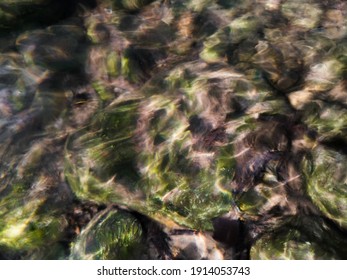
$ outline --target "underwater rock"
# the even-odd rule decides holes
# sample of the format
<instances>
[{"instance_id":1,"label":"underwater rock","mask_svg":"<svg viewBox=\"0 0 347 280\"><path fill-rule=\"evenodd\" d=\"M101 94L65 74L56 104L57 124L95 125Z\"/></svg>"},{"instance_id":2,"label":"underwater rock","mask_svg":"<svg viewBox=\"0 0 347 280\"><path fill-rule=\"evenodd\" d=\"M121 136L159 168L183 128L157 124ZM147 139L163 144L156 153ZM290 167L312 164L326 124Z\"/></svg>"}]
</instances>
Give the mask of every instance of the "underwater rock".
<instances>
[{"instance_id":1,"label":"underwater rock","mask_svg":"<svg viewBox=\"0 0 347 280\"><path fill-rule=\"evenodd\" d=\"M321 141L337 138L346 139L346 127L345 122L347 110L342 106L337 104L329 104L328 102L318 101L313 101L303 108L305 109L303 116L303 120L310 128L315 130L318 134Z\"/></svg>"},{"instance_id":2,"label":"underwater rock","mask_svg":"<svg viewBox=\"0 0 347 280\"><path fill-rule=\"evenodd\" d=\"M222 245L215 241L212 237L207 234L201 232L183 231L176 231L175 234L170 234L169 246L172 252L174 259L185 260L215 260L230 259L232 255L232 250L226 250Z\"/></svg>"},{"instance_id":3,"label":"underwater rock","mask_svg":"<svg viewBox=\"0 0 347 280\"><path fill-rule=\"evenodd\" d=\"M318 24L322 13L323 13L319 4L315 3L315 1L308 1L307 3L303 3L297 0L290 0L284 2L281 6L281 10L284 16L290 21L292 25L305 31L315 28Z\"/></svg>"},{"instance_id":4,"label":"underwater rock","mask_svg":"<svg viewBox=\"0 0 347 280\"><path fill-rule=\"evenodd\" d=\"M167 92L161 95L155 94L144 99L147 90L153 91L157 87L155 79L144 91L143 96L124 92L102 112L95 117L90 127L86 128L84 135L79 132L68 147L65 175L77 197L97 202L120 203L156 220L154 213L184 226L195 228L213 228L210 219L228 211L231 199L227 189L234 172L234 158L229 156L233 147L225 142L228 137L233 137L232 131L226 133L223 128L217 126L230 114L237 113L238 108L237 99L230 90L230 85L236 85L243 82L242 77L230 71L220 69L217 73L209 72L206 64L199 65L200 69L193 64L186 68L185 72L192 71L191 77L180 77L181 66L167 74ZM180 99L170 95L180 86L182 93ZM230 98L223 109L216 105L225 98ZM193 72L203 70L202 74L195 79ZM202 106L204 102L211 102L209 107ZM200 121L203 128L198 128ZM243 98L247 98L246 90ZM195 180L191 179L193 173ZM205 123L205 119L211 120Z\"/></svg>"},{"instance_id":5,"label":"underwater rock","mask_svg":"<svg viewBox=\"0 0 347 280\"><path fill-rule=\"evenodd\" d=\"M260 67L265 73L267 78L273 87L277 89L282 92L286 92L290 90L300 81L300 77L302 74L302 63L300 59L300 51L296 47L289 43L285 43L283 42L275 44L270 44L265 41L260 41L255 47L257 51L253 58L254 63Z\"/></svg>"},{"instance_id":6,"label":"underwater rock","mask_svg":"<svg viewBox=\"0 0 347 280\"><path fill-rule=\"evenodd\" d=\"M27 106L25 101L30 100L30 95L34 93L31 92L35 87L27 78L28 73L22 70L24 63L23 58L19 55L15 53L2 53L0 59L0 89L1 93L0 98L0 114L2 121L9 118Z\"/></svg>"},{"instance_id":7,"label":"underwater rock","mask_svg":"<svg viewBox=\"0 0 347 280\"><path fill-rule=\"evenodd\" d=\"M100 260L115 259L141 259L145 248L144 241L145 241L142 227L138 220L130 214L120 209L111 209L107 208L94 217L82 231L72 246L71 251L70 259L96 259Z\"/></svg>"},{"instance_id":8,"label":"underwater rock","mask_svg":"<svg viewBox=\"0 0 347 280\"><path fill-rule=\"evenodd\" d=\"M259 260L318 260L335 259L336 257L331 252L327 252L325 248L321 248L319 243L315 242L311 242L302 237L299 231L289 229L288 231L281 234L276 234L265 236L258 240L255 244L251 249L251 259L254 260L258 259Z\"/></svg>"},{"instance_id":9,"label":"underwater rock","mask_svg":"<svg viewBox=\"0 0 347 280\"><path fill-rule=\"evenodd\" d=\"M329 9L325 12L323 24L325 36L331 39L341 39L346 36L347 31L346 22L346 8L335 8L337 9L332 8L334 9ZM345 5L345 3L341 3L341 5Z\"/></svg>"},{"instance_id":10,"label":"underwater rock","mask_svg":"<svg viewBox=\"0 0 347 280\"><path fill-rule=\"evenodd\" d=\"M310 91L317 92L323 92L332 89L334 85L338 82L339 78L341 79L342 70L343 66L338 60L330 59L332 60L326 60L319 63L311 66L310 70L305 80L305 88Z\"/></svg>"},{"instance_id":11,"label":"underwater rock","mask_svg":"<svg viewBox=\"0 0 347 280\"><path fill-rule=\"evenodd\" d=\"M311 215L302 215L298 216L287 217L287 221L285 225L275 230L271 230L262 236L252 245L250 253L251 259L259 259L264 260L268 259L277 260L310 260L343 259L346 253L344 233L338 230L322 217Z\"/></svg>"},{"instance_id":12,"label":"underwater rock","mask_svg":"<svg viewBox=\"0 0 347 280\"><path fill-rule=\"evenodd\" d=\"M235 203L240 211L240 217L247 224L253 225L248 228L249 239L254 239L265 232L279 228L286 222L286 218L292 216L300 216L308 213L317 214L318 210L305 195L305 182L304 175L300 168L300 163L316 144L315 135L306 127L295 123L283 116L279 115L265 115L261 115L255 123L257 128L240 135L234 145L235 149L236 170L232 186Z\"/></svg>"},{"instance_id":13,"label":"underwater rock","mask_svg":"<svg viewBox=\"0 0 347 280\"><path fill-rule=\"evenodd\" d=\"M209 37L204 41L204 47L200 55L203 60L209 63L213 63L226 61L231 55L237 45L246 39L249 41L256 41L257 37L257 31L260 27L259 21L250 15L246 14L233 20L229 25L220 29L215 33Z\"/></svg>"},{"instance_id":14,"label":"underwater rock","mask_svg":"<svg viewBox=\"0 0 347 280\"><path fill-rule=\"evenodd\" d=\"M10 259L236 259L252 258L308 259L331 259L346 258L346 195L345 191L346 133L346 4L338 0L288 0L236 1L214 0L173 0L169 1L135 0L76 0L72 1L34 0L3 0L0 6L0 257Z\"/></svg>"},{"instance_id":15,"label":"underwater rock","mask_svg":"<svg viewBox=\"0 0 347 280\"><path fill-rule=\"evenodd\" d=\"M347 211L346 206L347 194L345 170L346 166L346 158L345 154L334 150L319 146L312 153L312 157L307 159L304 166L305 168L305 173L307 177L307 191L314 204L316 204L323 214L336 222L340 226L347 229Z\"/></svg>"},{"instance_id":16,"label":"underwater rock","mask_svg":"<svg viewBox=\"0 0 347 280\"><path fill-rule=\"evenodd\" d=\"M1 219L0 226L0 245L2 253L6 255L9 259L15 258L28 259L61 259L66 257L66 249L61 242L65 234L64 232L67 227L67 222L63 214L63 210L71 201L71 192L56 179L42 174L28 186L20 183L18 179L7 185L7 194L1 191L1 208L0 215Z\"/></svg>"},{"instance_id":17,"label":"underwater rock","mask_svg":"<svg viewBox=\"0 0 347 280\"><path fill-rule=\"evenodd\" d=\"M68 24L66 25L61 25L51 26L44 30L37 30L22 34L18 37L16 43L17 47L22 54L25 60L28 65L33 65L56 71L67 71L79 68L83 66L84 61L82 45L85 39L84 31L80 26L72 24Z\"/></svg>"}]
</instances>

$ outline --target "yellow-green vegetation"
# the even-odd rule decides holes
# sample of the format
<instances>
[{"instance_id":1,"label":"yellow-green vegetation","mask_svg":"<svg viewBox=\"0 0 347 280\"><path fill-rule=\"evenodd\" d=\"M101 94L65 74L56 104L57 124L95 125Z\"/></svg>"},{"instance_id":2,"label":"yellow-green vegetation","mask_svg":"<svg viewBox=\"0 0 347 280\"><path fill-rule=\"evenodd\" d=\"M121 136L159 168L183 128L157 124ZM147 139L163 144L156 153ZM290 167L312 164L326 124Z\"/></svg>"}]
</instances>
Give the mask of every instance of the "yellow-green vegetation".
<instances>
[{"instance_id":1,"label":"yellow-green vegetation","mask_svg":"<svg viewBox=\"0 0 347 280\"><path fill-rule=\"evenodd\" d=\"M345 171L346 165L346 156L329 149L324 149L322 146L313 151L312 158L309 158L305 164L305 173L307 177L307 181L308 187L307 192L313 201L324 214L344 228L347 228L347 209L346 205L347 197L347 188Z\"/></svg>"},{"instance_id":2,"label":"yellow-green vegetation","mask_svg":"<svg viewBox=\"0 0 347 280\"><path fill-rule=\"evenodd\" d=\"M347 202L346 181L347 110L346 55L346 2L339 0L261 0L2 0L0 4L0 259L187 259L242 259L250 257L256 259L346 259Z\"/></svg>"},{"instance_id":3,"label":"yellow-green vegetation","mask_svg":"<svg viewBox=\"0 0 347 280\"><path fill-rule=\"evenodd\" d=\"M314 219L304 215L300 217L294 217L287 219L287 224L281 227L280 229L269 232L256 241L250 252L251 259L272 260L316 260L339 259L346 253L345 240L343 236L339 233L333 233L326 230L328 227L327 223L320 217L314 217ZM335 243L341 244L337 247L331 245Z\"/></svg>"},{"instance_id":4,"label":"yellow-green vegetation","mask_svg":"<svg viewBox=\"0 0 347 280\"><path fill-rule=\"evenodd\" d=\"M24 259L28 256L35 259L41 259L63 257L63 248L56 242L63 237L64 228L68 225L66 221L61 215L60 211L55 211L45 212L48 197L44 195L38 196L31 195L24 185L16 184L11 185L12 190L4 197L2 197L0 205L0 215L1 219L0 226L0 247L5 254L10 256L20 253ZM44 180L42 177L40 181L35 184L45 184Z\"/></svg>"},{"instance_id":5,"label":"yellow-green vegetation","mask_svg":"<svg viewBox=\"0 0 347 280\"><path fill-rule=\"evenodd\" d=\"M97 260L118 259L122 260L127 259L131 260L140 258L143 253L145 239L144 238L142 227L137 219L130 214L121 210L111 209L107 209L96 216L82 232L74 244L72 245L70 259Z\"/></svg>"}]
</instances>

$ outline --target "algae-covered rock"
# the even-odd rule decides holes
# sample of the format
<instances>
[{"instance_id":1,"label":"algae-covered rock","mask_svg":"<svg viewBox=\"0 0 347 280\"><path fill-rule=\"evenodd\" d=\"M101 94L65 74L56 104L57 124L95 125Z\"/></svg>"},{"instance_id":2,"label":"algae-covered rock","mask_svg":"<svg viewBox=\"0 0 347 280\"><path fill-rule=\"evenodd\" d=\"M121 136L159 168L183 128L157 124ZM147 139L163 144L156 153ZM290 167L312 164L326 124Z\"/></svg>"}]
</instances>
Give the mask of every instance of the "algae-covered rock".
<instances>
[{"instance_id":1,"label":"algae-covered rock","mask_svg":"<svg viewBox=\"0 0 347 280\"><path fill-rule=\"evenodd\" d=\"M81 43L85 40L84 31L80 26L73 24L69 24L65 25L61 25L51 26L44 30L31 31L20 35L17 39L16 44L18 49L23 55L27 64L38 66L51 70L68 71L82 66L84 62L83 51Z\"/></svg>"},{"instance_id":2,"label":"algae-covered rock","mask_svg":"<svg viewBox=\"0 0 347 280\"><path fill-rule=\"evenodd\" d=\"M346 253L346 241L343 232L331 225L331 222L322 217L314 215L303 215L297 216L288 216L284 225L278 229L270 230L263 235L252 245L250 253L252 259L260 259L264 260L268 259L297 260L310 260L343 259Z\"/></svg>"},{"instance_id":3,"label":"algae-covered rock","mask_svg":"<svg viewBox=\"0 0 347 280\"><path fill-rule=\"evenodd\" d=\"M86 199L101 203L114 202L118 202L121 198L125 199L124 204L131 198L131 194L123 193L117 188L115 179L116 177L122 180L133 186L129 191L133 189L138 179L135 163L136 150L133 143L132 143L136 125L138 99L134 98L130 98L118 104L110 106L107 110L98 114L90 126L89 131L75 142L75 147L71 146L72 150L76 149L81 146L85 148L78 157L73 157L69 151L66 156L66 175L69 183L72 189L78 197L84 200ZM127 170L122 168L127 165Z\"/></svg>"},{"instance_id":4,"label":"algae-covered rock","mask_svg":"<svg viewBox=\"0 0 347 280\"><path fill-rule=\"evenodd\" d=\"M251 251L251 259L254 260L258 259L259 260L319 260L334 259L339 258L331 252L327 251L320 246L320 243L316 242L311 242L304 237L298 230L289 229L281 233L265 236L260 239L252 246Z\"/></svg>"},{"instance_id":5,"label":"algae-covered rock","mask_svg":"<svg viewBox=\"0 0 347 280\"><path fill-rule=\"evenodd\" d=\"M30 95L33 94L31 91L34 87L30 87L30 82L26 83L26 72L21 70L24 65L22 56L15 53L3 53L0 58L0 67L1 71L0 78L0 89L1 93L0 102L0 115L3 120L10 117L14 114L28 106L25 101L29 99L30 101Z\"/></svg>"},{"instance_id":6,"label":"algae-covered rock","mask_svg":"<svg viewBox=\"0 0 347 280\"><path fill-rule=\"evenodd\" d=\"M343 38L346 34L347 30L346 25L346 20L344 15L345 13L343 8L341 9L331 8L326 11L325 14L324 18L323 25L325 29L325 36L332 39L339 39Z\"/></svg>"},{"instance_id":7,"label":"algae-covered rock","mask_svg":"<svg viewBox=\"0 0 347 280\"><path fill-rule=\"evenodd\" d=\"M346 206L347 196L347 191L345 169L347 164L345 155L324 147L317 147L312 154L312 158L309 158L305 164L305 173L307 177L307 191L313 202L322 212L326 216L333 220L342 227L347 228L347 210Z\"/></svg>"},{"instance_id":8,"label":"algae-covered rock","mask_svg":"<svg viewBox=\"0 0 347 280\"><path fill-rule=\"evenodd\" d=\"M328 103L319 101L313 101L306 106L305 109L303 121L311 128L316 130L320 136L320 140L327 140L335 138L346 139L346 126L345 121L347 114L346 109L339 105L329 105Z\"/></svg>"},{"instance_id":9,"label":"algae-covered rock","mask_svg":"<svg viewBox=\"0 0 347 280\"><path fill-rule=\"evenodd\" d=\"M265 41L260 41L255 47L257 51L253 58L254 63L260 67L265 73L267 78L271 85L282 92L288 91L292 88L298 83L301 78L300 75L302 75L302 62L300 57L301 55L299 49L289 43L283 42L279 43L271 44Z\"/></svg>"},{"instance_id":10,"label":"algae-covered rock","mask_svg":"<svg viewBox=\"0 0 347 280\"><path fill-rule=\"evenodd\" d=\"M260 24L258 20L250 15L246 14L233 20L229 25L220 29L204 41L204 47L200 55L203 60L209 63L213 63L225 61L230 58L234 49L236 45L247 39L251 41L256 40L257 35L257 31L260 27Z\"/></svg>"},{"instance_id":11,"label":"algae-covered rock","mask_svg":"<svg viewBox=\"0 0 347 280\"><path fill-rule=\"evenodd\" d=\"M145 241L142 226L136 218L130 214L122 210L112 209L106 209L93 218L77 238L73 245L72 244L70 259L96 259L100 260L115 259L141 259L145 249L146 249L144 242Z\"/></svg>"},{"instance_id":12,"label":"algae-covered rock","mask_svg":"<svg viewBox=\"0 0 347 280\"><path fill-rule=\"evenodd\" d=\"M346 118L346 4L338 0L285 0L242 1L210 0L73 0L2 0L0 7L0 258L39 259L225 259L244 258L279 259L331 259L346 258L346 194L345 190Z\"/></svg>"},{"instance_id":13,"label":"algae-covered rock","mask_svg":"<svg viewBox=\"0 0 347 280\"><path fill-rule=\"evenodd\" d=\"M51 259L56 259L65 258L66 248L58 242L65 236L64 232L67 226L67 222L62 214L62 207L67 205L70 201L68 194L62 189L58 190L61 185L54 185L51 179L42 176L35 182L33 182L32 189L27 190L25 185L18 183L14 183L6 187L9 189L7 194L2 193L0 214L1 218L0 227L0 243L1 251L10 258ZM60 195L64 202L60 201L54 197Z\"/></svg>"},{"instance_id":14,"label":"algae-covered rock","mask_svg":"<svg viewBox=\"0 0 347 280\"><path fill-rule=\"evenodd\" d=\"M253 94L254 86L241 75L222 66L218 71L211 72L208 63L191 63L178 66L164 74L161 80L154 79L139 93L123 93L104 110L96 115L90 126L72 136L67 150L65 175L77 197L101 203L115 203L124 205L156 220L164 219L194 229L212 229L211 219L227 212L233 200L230 190L230 185L236 171L233 145L230 141L240 133L252 128L252 124L247 122L247 118L238 118L239 114L255 104L257 100L265 99L266 93ZM225 121L229 121L226 127L219 125ZM162 79L165 83L163 91Z\"/></svg>"},{"instance_id":15,"label":"algae-covered rock","mask_svg":"<svg viewBox=\"0 0 347 280\"><path fill-rule=\"evenodd\" d=\"M333 87L337 82L341 78L343 69L343 64L335 59L328 59L319 63L311 66L311 68L306 78L306 89L317 92L326 91L333 88Z\"/></svg>"},{"instance_id":16,"label":"algae-covered rock","mask_svg":"<svg viewBox=\"0 0 347 280\"><path fill-rule=\"evenodd\" d=\"M284 16L289 20L290 20L293 25L304 30L308 30L317 27L319 21L322 14L322 11L319 5L313 1L306 3L296 0L285 1L281 7L281 10Z\"/></svg>"},{"instance_id":17,"label":"algae-covered rock","mask_svg":"<svg viewBox=\"0 0 347 280\"><path fill-rule=\"evenodd\" d=\"M249 95L246 87L239 102L237 93L232 93L230 87L234 87L243 82L242 77L231 71L221 69L218 73L211 73L204 68L208 65L202 64L194 68L195 65L181 66L166 74L167 90L161 95L156 94L145 97L158 86L155 81L145 89L143 96L127 93L122 94L102 112L96 116L90 127L72 137L67 153L66 174L70 185L78 197L99 202L117 203L122 204L154 219L161 217L191 228L204 229L212 228L211 219L228 211L232 198L228 188L234 174L235 159L229 155L234 151L226 139L233 138L234 129L228 132L218 124L238 111L238 103L245 99L251 104L253 96ZM226 100L223 107L215 107L217 100ZM178 98L173 94L179 87L182 92ZM210 103L209 107L203 107L203 100ZM193 71L203 71L199 76L195 76ZM244 123L240 121L240 126Z\"/></svg>"}]
</instances>

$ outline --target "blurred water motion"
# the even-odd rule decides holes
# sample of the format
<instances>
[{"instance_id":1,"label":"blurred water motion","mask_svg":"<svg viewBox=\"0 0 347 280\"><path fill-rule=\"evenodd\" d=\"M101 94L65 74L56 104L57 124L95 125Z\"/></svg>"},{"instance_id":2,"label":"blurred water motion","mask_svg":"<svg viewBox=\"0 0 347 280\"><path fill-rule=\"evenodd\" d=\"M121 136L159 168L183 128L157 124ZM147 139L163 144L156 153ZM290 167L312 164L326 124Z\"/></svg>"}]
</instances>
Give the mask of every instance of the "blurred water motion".
<instances>
[{"instance_id":1,"label":"blurred water motion","mask_svg":"<svg viewBox=\"0 0 347 280\"><path fill-rule=\"evenodd\" d=\"M68 1L47 0L3 0L0 5L0 258L5 259L347 259L347 184L345 172L347 161L347 71L347 3L339 0L256 0L234 1L212 0L81 0Z\"/></svg>"}]
</instances>

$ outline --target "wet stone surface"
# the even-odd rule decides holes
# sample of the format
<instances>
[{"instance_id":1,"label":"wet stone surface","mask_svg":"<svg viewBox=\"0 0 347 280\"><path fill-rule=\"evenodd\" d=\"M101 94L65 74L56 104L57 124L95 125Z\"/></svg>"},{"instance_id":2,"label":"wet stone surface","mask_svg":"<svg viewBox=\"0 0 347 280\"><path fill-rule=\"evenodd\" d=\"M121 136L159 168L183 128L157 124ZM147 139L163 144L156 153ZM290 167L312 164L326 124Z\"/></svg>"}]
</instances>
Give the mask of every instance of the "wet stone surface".
<instances>
[{"instance_id":1,"label":"wet stone surface","mask_svg":"<svg viewBox=\"0 0 347 280\"><path fill-rule=\"evenodd\" d=\"M347 164L347 19L347 4L339 0L261 0L230 1L210 0L63 0L2 0L0 8L0 259L347 259L347 183L345 171Z\"/></svg>"}]
</instances>

